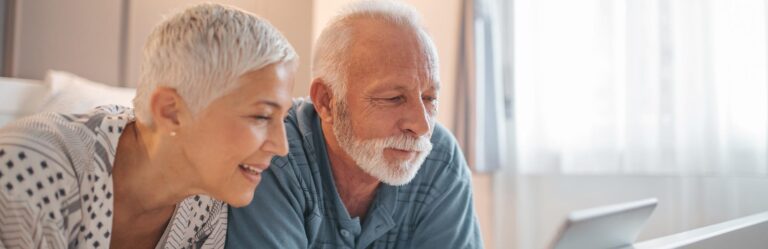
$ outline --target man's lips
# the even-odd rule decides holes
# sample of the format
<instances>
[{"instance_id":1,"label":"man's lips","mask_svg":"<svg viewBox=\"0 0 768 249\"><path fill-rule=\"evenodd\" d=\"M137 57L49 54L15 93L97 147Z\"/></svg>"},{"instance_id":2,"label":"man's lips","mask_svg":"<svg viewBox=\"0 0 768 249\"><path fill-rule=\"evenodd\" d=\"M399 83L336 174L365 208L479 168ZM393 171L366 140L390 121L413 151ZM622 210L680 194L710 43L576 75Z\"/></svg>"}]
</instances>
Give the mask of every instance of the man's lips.
<instances>
[{"instance_id":1,"label":"man's lips","mask_svg":"<svg viewBox=\"0 0 768 249\"><path fill-rule=\"evenodd\" d=\"M411 150L405 150L393 148L388 148L385 150L389 150L391 155L397 158L404 160L409 160L413 158L418 152L419 151Z\"/></svg>"}]
</instances>

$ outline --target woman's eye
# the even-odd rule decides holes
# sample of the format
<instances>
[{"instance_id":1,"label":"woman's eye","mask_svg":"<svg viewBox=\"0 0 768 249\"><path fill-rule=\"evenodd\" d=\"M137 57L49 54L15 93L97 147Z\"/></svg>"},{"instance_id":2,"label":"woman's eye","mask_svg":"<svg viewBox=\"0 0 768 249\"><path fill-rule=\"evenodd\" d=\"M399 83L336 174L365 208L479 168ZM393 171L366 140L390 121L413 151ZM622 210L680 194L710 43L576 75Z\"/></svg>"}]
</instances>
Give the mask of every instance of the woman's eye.
<instances>
[{"instance_id":1,"label":"woman's eye","mask_svg":"<svg viewBox=\"0 0 768 249\"><path fill-rule=\"evenodd\" d=\"M404 98L401 96L395 96L397 97L385 98L385 100L392 102L397 102L402 100Z\"/></svg>"}]
</instances>

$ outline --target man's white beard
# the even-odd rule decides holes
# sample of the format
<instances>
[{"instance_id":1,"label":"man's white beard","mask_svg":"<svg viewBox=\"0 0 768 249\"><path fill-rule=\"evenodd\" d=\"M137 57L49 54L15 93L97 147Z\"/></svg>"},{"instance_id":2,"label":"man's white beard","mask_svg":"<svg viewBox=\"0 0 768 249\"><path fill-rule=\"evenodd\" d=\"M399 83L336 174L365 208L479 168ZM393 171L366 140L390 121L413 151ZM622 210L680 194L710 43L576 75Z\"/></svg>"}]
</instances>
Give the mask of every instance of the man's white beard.
<instances>
[{"instance_id":1,"label":"man's white beard","mask_svg":"<svg viewBox=\"0 0 768 249\"><path fill-rule=\"evenodd\" d=\"M339 103L334 114L334 122L333 131L341 148L351 157L362 170L374 177L387 184L395 186L403 185L408 183L413 179L432 148L432 144L428 136L422 136L417 138L410 136L402 135L385 138L362 140L355 137L353 133L351 122L347 111L346 104ZM384 149L391 148L402 150L417 151L417 155L412 159L404 161L390 162L384 158Z\"/></svg>"}]
</instances>

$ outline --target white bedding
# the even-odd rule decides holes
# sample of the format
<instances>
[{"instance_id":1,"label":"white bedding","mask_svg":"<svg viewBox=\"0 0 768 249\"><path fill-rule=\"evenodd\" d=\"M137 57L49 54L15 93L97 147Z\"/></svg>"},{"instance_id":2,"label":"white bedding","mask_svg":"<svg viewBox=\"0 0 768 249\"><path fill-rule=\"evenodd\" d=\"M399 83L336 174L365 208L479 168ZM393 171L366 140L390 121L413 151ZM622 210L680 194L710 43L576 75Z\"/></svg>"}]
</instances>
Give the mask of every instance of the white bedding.
<instances>
[{"instance_id":1,"label":"white bedding","mask_svg":"<svg viewBox=\"0 0 768 249\"><path fill-rule=\"evenodd\" d=\"M44 81L0 77L0 126L18 118L41 112L49 111L67 113L83 113L99 105L114 104L132 107L132 100L135 94L135 89L114 87L84 79L70 73L59 71L49 71Z\"/></svg>"}]
</instances>

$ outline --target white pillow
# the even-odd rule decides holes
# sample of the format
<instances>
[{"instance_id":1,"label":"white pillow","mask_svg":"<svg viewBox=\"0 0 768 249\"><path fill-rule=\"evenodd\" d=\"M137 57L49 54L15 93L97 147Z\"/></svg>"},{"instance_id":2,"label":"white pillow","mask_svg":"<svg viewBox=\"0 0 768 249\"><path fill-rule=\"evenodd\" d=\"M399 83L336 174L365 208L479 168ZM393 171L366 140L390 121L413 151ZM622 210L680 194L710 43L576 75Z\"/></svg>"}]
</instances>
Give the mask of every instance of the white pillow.
<instances>
[{"instance_id":1,"label":"white pillow","mask_svg":"<svg viewBox=\"0 0 768 249\"><path fill-rule=\"evenodd\" d=\"M132 99L134 98L136 90L132 88L115 87L100 83L96 83L67 72L50 70L46 76L45 83L49 89L49 98L41 107L41 112L78 113L85 113L100 105L115 104L130 107L132 107Z\"/></svg>"}]
</instances>

